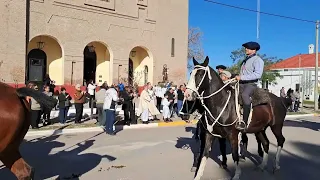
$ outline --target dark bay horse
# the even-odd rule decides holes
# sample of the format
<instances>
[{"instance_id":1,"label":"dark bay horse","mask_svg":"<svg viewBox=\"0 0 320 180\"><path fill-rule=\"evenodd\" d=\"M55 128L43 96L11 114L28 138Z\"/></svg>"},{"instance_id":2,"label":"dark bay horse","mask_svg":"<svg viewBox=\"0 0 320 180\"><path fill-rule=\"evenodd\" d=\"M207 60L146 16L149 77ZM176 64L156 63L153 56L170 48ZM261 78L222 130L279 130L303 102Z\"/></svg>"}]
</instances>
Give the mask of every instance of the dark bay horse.
<instances>
[{"instance_id":1,"label":"dark bay horse","mask_svg":"<svg viewBox=\"0 0 320 180\"><path fill-rule=\"evenodd\" d=\"M199 99L205 110L204 111L205 116L200 120L205 126L206 131L205 135L204 146L200 151L200 157L201 161L199 161L195 175L195 180L199 180L203 174L204 170L211 146L215 136L220 136L224 138L228 138L230 142L232 151L232 156L236 166L236 171L233 179L240 179L241 173L241 169L239 165L238 142L238 137L239 131L234 127L239 118L237 99L236 100L235 90L224 84L216 72L212 68L208 66L209 62L209 58L207 56L204 63L200 64L193 58L194 67L187 85L186 96L187 100L192 101ZM254 106L252 112L252 119L249 124L248 129L245 133L255 133L258 138L262 143L264 152L262 162L258 167L263 170L267 164L269 148L269 141L265 132L266 128L270 126L271 129L277 140L278 146L274 166L274 170L280 170L279 161L281 152L285 139L282 133L282 129L287 109L282 99L270 93L263 93L271 100L267 103Z\"/></svg>"},{"instance_id":2,"label":"dark bay horse","mask_svg":"<svg viewBox=\"0 0 320 180\"><path fill-rule=\"evenodd\" d=\"M183 104L182 108L180 111L181 116L182 120L189 120L190 118L190 114L194 113L198 109L198 113L202 114L201 119L197 122L196 129L194 136L197 141L200 140L200 146L204 147L206 130L203 124L201 123L205 121L205 118L203 114L204 113L204 109L201 104L199 100L198 99L194 101L184 101ZM226 145L226 138L222 138L218 137L219 146L222 158L221 164L220 166L225 169L227 168L227 164ZM244 161L245 159L244 152L248 151L247 150L248 138L246 134L247 133L242 133L241 143L243 146L241 157ZM194 157L193 164L191 170L191 172L195 172L196 170L200 154L200 152L198 152ZM258 149L262 151L261 145L259 143L258 145Z\"/></svg>"},{"instance_id":3,"label":"dark bay horse","mask_svg":"<svg viewBox=\"0 0 320 180\"><path fill-rule=\"evenodd\" d=\"M53 98L47 96L39 91L29 88L25 87L16 89L6 84L0 82L0 159L5 166L10 169L12 173L16 176L18 180L28 180L33 179L34 169L26 163L19 152L19 148L29 128L30 124L30 105L26 99L30 97L34 98L41 106L48 108L52 108L56 105L57 101Z\"/></svg>"}]
</instances>

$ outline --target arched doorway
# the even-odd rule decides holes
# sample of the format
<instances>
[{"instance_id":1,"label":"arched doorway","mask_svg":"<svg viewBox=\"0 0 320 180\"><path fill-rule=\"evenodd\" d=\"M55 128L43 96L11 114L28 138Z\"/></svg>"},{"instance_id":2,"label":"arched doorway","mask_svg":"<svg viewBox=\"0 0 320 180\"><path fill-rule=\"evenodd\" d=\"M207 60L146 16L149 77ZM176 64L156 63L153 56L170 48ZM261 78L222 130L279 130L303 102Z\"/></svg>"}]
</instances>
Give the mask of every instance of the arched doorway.
<instances>
[{"instance_id":1,"label":"arched doorway","mask_svg":"<svg viewBox=\"0 0 320 180\"><path fill-rule=\"evenodd\" d=\"M128 68L128 84L142 86L148 82L148 81L152 83L153 77L153 57L150 51L146 48L141 46L137 46L131 50L129 57Z\"/></svg>"},{"instance_id":2,"label":"arched doorway","mask_svg":"<svg viewBox=\"0 0 320 180\"><path fill-rule=\"evenodd\" d=\"M45 52L43 50L39 49L32 49L28 54L28 81L42 82L44 79L45 75L47 72L46 68L47 66L47 56Z\"/></svg>"},{"instance_id":3,"label":"arched doorway","mask_svg":"<svg viewBox=\"0 0 320 180\"><path fill-rule=\"evenodd\" d=\"M84 50L84 54L83 79L83 85L88 85L86 84L89 80L93 80L95 83L96 78L96 74L97 58L94 46L90 45L92 46L86 46Z\"/></svg>"},{"instance_id":4,"label":"arched doorway","mask_svg":"<svg viewBox=\"0 0 320 180\"><path fill-rule=\"evenodd\" d=\"M93 41L88 44L84 49L84 54L83 75L83 83L85 86L87 81L92 80L97 84L101 86L104 81L107 81L110 85L112 81L112 75L111 77L112 71L112 52L108 46L104 43L103 42Z\"/></svg>"},{"instance_id":5,"label":"arched doorway","mask_svg":"<svg viewBox=\"0 0 320 180\"><path fill-rule=\"evenodd\" d=\"M40 35L31 39L28 45L28 52L27 75L27 81L43 82L45 74L49 74L51 80L55 81L56 85L60 85L64 84L64 63L63 52L62 48L58 42L56 38L48 35Z\"/></svg>"}]
</instances>

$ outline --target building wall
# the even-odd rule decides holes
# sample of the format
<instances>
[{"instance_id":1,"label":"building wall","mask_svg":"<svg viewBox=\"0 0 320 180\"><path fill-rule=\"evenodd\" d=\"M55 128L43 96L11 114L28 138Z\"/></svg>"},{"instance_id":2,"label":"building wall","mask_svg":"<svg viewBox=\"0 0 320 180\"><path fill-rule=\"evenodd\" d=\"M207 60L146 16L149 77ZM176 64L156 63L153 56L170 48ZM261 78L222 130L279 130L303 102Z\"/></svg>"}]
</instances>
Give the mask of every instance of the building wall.
<instances>
[{"instance_id":1,"label":"building wall","mask_svg":"<svg viewBox=\"0 0 320 180\"><path fill-rule=\"evenodd\" d=\"M29 51L36 45L32 40L40 37L52 40L56 42L45 42L44 51L53 51L48 48L54 44L62 49L55 49L63 55L55 60L52 56L48 68L49 73L58 85L71 84L71 76L74 84L83 82L83 52L86 45L94 44L99 55L96 77L96 81L108 81L108 83L117 83L119 79L127 76L130 52L136 47L140 47L148 53L148 58L143 60L144 65L148 65L148 78L153 83L162 80L162 66L168 63L169 71L169 80L178 83L186 82L188 29L188 0L110 0L109 2L93 0L31 0L30 39ZM19 79L19 83L23 83L24 79L25 47L25 1L11 0L0 5L2 15L0 19L3 24L0 28L0 52L3 63L0 71L2 79L11 84L13 79L8 71L18 65L23 72ZM171 38L175 38L175 56L171 57ZM70 70L73 63L74 71Z\"/></svg>"},{"instance_id":2,"label":"building wall","mask_svg":"<svg viewBox=\"0 0 320 180\"><path fill-rule=\"evenodd\" d=\"M279 72L282 77L283 78L277 78L277 84L275 85L269 85L269 90L273 93L278 96L280 96L280 91L282 87L284 87L286 91L290 88L294 90L296 90L296 84L300 84L300 95L301 99L303 96L304 100L308 100L313 101L314 99L314 83L315 77L314 68L302 68L300 69L288 69L284 70L284 69L279 70ZM320 87L320 85L318 82L318 87ZM320 74L319 72L319 76L320 78Z\"/></svg>"}]
</instances>

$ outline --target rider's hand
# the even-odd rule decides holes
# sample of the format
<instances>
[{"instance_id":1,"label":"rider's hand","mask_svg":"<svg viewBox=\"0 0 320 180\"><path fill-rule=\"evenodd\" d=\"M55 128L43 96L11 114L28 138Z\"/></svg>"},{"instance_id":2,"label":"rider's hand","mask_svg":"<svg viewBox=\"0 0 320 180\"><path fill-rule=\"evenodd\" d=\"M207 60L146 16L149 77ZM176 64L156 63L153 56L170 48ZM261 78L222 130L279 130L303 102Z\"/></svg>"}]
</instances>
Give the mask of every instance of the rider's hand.
<instances>
[{"instance_id":1,"label":"rider's hand","mask_svg":"<svg viewBox=\"0 0 320 180\"><path fill-rule=\"evenodd\" d=\"M240 76L238 75L234 77L238 80L240 80Z\"/></svg>"}]
</instances>

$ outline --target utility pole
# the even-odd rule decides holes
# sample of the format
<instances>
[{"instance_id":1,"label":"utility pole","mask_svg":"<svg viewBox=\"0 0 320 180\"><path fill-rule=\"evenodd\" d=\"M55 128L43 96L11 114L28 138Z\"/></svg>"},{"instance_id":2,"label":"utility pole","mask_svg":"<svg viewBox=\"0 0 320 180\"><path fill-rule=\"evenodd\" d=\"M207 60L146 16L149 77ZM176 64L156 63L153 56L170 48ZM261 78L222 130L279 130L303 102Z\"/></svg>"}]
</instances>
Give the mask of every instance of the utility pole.
<instances>
[{"instance_id":1,"label":"utility pole","mask_svg":"<svg viewBox=\"0 0 320 180\"><path fill-rule=\"evenodd\" d=\"M303 95L302 81L301 78L301 52L299 55L299 86L298 93L301 95L302 94L302 96L300 96L299 102L300 100L301 103L301 107L303 107L303 98L304 100Z\"/></svg>"},{"instance_id":2,"label":"utility pole","mask_svg":"<svg viewBox=\"0 0 320 180\"><path fill-rule=\"evenodd\" d=\"M319 38L319 20L317 20L316 23L316 52L315 73L315 86L314 90L315 88L314 97L314 107L315 111L318 110L318 60L319 42L318 44Z\"/></svg>"},{"instance_id":3,"label":"utility pole","mask_svg":"<svg viewBox=\"0 0 320 180\"><path fill-rule=\"evenodd\" d=\"M257 0L257 40L259 43L260 35L260 0Z\"/></svg>"}]
</instances>

